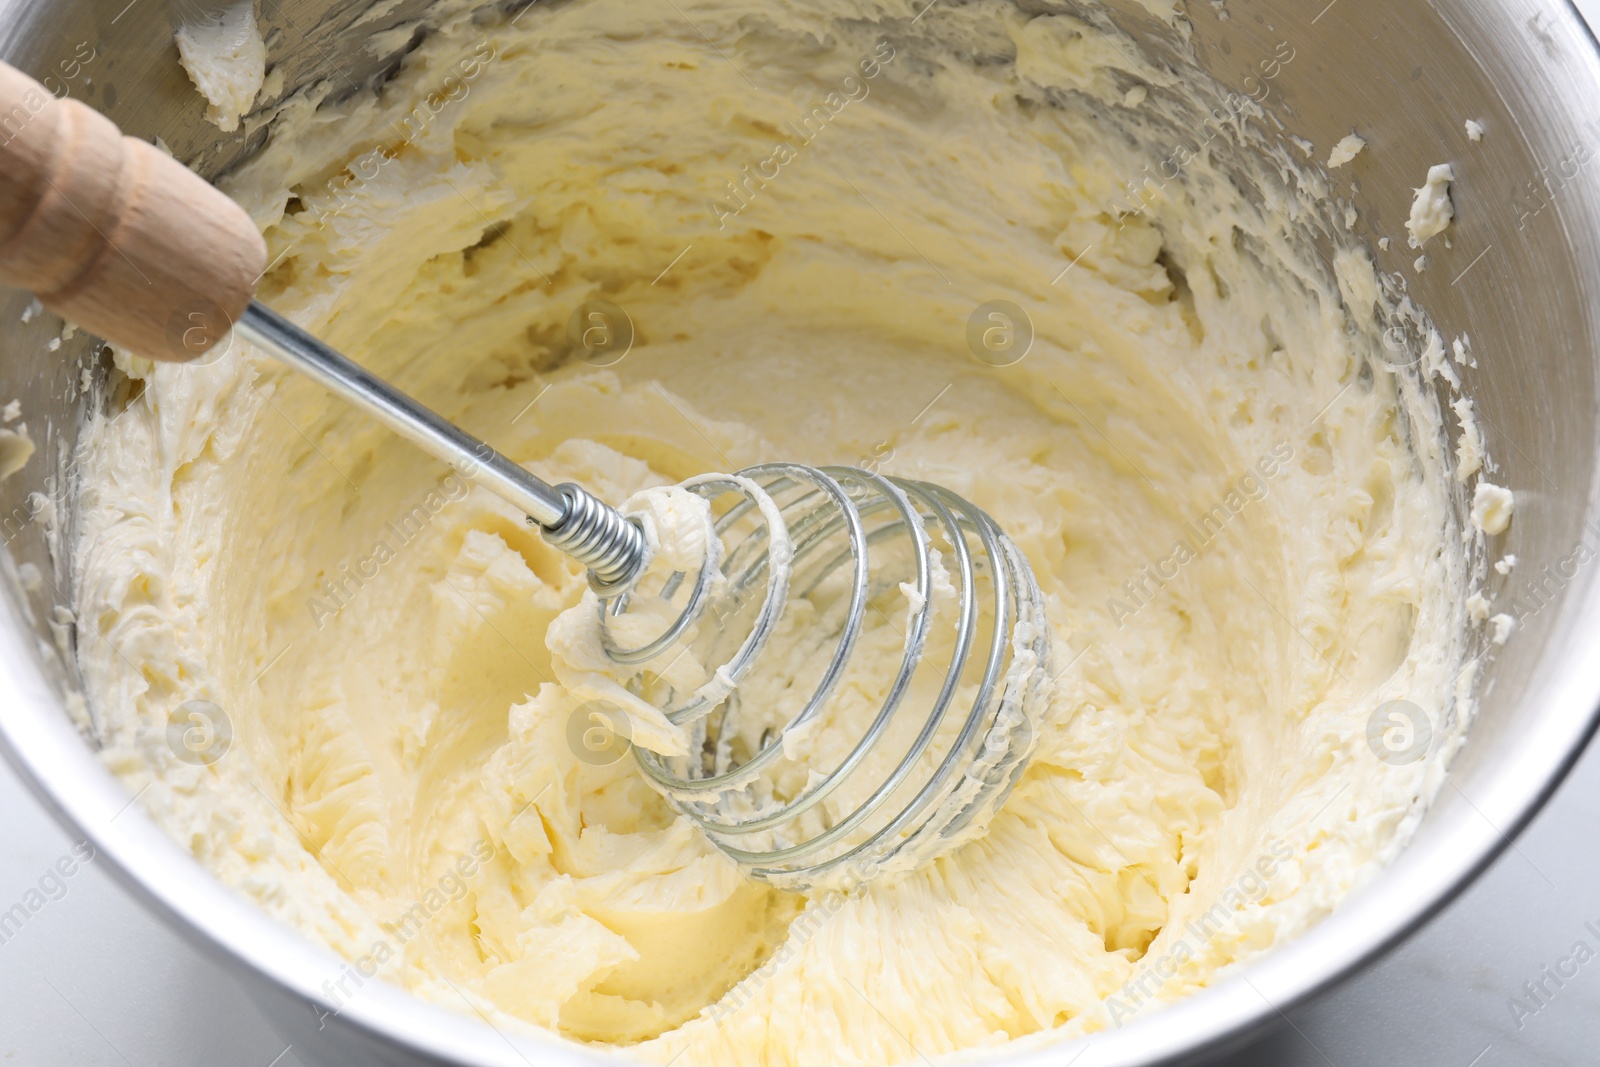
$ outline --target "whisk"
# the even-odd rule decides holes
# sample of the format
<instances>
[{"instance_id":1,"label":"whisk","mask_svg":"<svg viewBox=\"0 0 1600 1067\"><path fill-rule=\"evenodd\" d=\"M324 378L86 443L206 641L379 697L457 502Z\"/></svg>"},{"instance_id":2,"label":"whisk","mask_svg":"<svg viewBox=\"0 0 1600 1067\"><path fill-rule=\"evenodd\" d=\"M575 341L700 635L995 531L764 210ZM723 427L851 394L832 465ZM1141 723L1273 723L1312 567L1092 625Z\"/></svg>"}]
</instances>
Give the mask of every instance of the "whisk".
<instances>
[{"instance_id":1,"label":"whisk","mask_svg":"<svg viewBox=\"0 0 1600 1067\"><path fill-rule=\"evenodd\" d=\"M709 528L705 554L693 571L656 566L642 525L575 484L550 485L252 299L267 257L258 229L238 206L187 169L73 100L56 100L28 76L0 63L0 108L19 106L29 119L0 151L0 282L35 291L44 305L102 337L149 358L186 362L213 350L231 330L518 507L551 544L586 567L604 652L631 695L657 709L690 739L685 754L663 755L634 745L637 767L668 800L753 877L786 889L860 885L884 873L912 869L980 832L1023 771L1047 707L1049 638L1040 591L1025 556L987 514L945 488L856 468L773 463L689 479L681 487L704 502ZM630 638L644 623L659 624L654 635Z\"/></svg>"}]
</instances>

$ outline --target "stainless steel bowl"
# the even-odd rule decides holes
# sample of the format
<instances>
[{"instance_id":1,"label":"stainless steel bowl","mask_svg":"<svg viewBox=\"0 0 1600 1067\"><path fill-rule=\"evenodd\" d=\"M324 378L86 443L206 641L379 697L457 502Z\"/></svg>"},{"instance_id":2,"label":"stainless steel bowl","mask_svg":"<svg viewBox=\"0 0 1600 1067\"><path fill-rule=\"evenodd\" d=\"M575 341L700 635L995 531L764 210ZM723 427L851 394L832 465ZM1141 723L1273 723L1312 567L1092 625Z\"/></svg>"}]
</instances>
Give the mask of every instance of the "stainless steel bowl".
<instances>
[{"instance_id":1,"label":"stainless steel bowl","mask_svg":"<svg viewBox=\"0 0 1600 1067\"><path fill-rule=\"evenodd\" d=\"M1357 123L1370 145L1363 164L1358 232L1398 232L1411 188L1435 161L1459 159L1453 250L1432 249L1433 269L1411 279L1411 293L1449 333L1470 332L1481 367L1465 374L1492 451L1517 497L1517 517L1504 547L1522 560L1512 580L1545 586L1512 641L1489 666L1480 715L1437 800L1399 860L1319 927L1196 997L1087 1042L1076 1065L1204 1062L1241 1043L1286 1008L1326 988L1427 920L1501 851L1556 787L1594 729L1600 697L1600 598L1593 567L1575 562L1574 547L1600 537L1596 490L1600 267L1600 54L1575 10L1533 0L1279 0L1191 3L1192 44L1203 66L1224 84L1260 101L1287 129L1326 148ZM223 888L151 823L91 754L73 714L71 643L98 640L90 627L64 625L72 578L47 542L71 543L74 516L63 508L53 528L38 521L41 502L70 485L77 432L90 407L107 402L105 360L91 339L77 336L52 355L45 346L61 325L44 314L24 321L27 295L0 293L0 398L20 397L40 453L0 488L6 598L0 628L0 747L70 832L92 841L106 865L156 913L224 963L266 1009L306 1064L503 1064L600 1062L570 1045L510 1036L372 981L337 1014L326 1013L324 983L346 967ZM265 133L218 135L176 63L167 5L155 0L0 0L0 56L108 114L133 135L160 136L181 157L214 176L251 151ZM287 90L327 77L341 94L385 76L399 60L363 47L376 33L428 14L429 0L405 0L374 21L353 25L370 0L260 0L272 63L283 65ZM1173 33L1133 2L1112 6L1117 21L1159 53L1177 46ZM1401 247L1376 254L1381 269L1399 271L1411 256ZM1469 147L1461 128L1467 117L1484 122L1486 139ZM1010 1058L1016 1063L1062 1063L1060 1049ZM1080 10L1071 0L1020 0L1026 8Z\"/></svg>"}]
</instances>

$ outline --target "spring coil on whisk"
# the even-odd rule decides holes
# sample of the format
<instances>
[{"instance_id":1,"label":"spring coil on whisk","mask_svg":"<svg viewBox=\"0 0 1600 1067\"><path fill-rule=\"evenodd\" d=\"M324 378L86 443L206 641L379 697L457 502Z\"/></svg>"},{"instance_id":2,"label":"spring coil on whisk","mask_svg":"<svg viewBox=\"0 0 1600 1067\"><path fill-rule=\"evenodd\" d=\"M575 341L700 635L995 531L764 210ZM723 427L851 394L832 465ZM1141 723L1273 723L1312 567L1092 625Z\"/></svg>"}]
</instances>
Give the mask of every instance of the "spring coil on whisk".
<instances>
[{"instance_id":1,"label":"spring coil on whisk","mask_svg":"<svg viewBox=\"0 0 1600 1067\"><path fill-rule=\"evenodd\" d=\"M602 637L613 661L641 668L629 684L690 735L689 755L665 757L635 746L635 759L659 790L751 875L785 889L862 882L886 870L910 869L979 832L1021 775L1047 704L1048 634L1039 587L1024 556L987 514L944 488L853 468L768 464L687 481L682 487L724 507L714 522L726 555L701 567L692 584L683 572L667 576L659 597L687 599L678 615L655 639L632 648L618 645L613 629L636 590L601 600ZM705 659L705 682L685 692L663 680L672 650ZM898 667L852 664L854 655L870 645L881 657L898 651ZM876 709L864 716L863 693L882 690Z\"/></svg>"},{"instance_id":2,"label":"spring coil on whisk","mask_svg":"<svg viewBox=\"0 0 1600 1067\"><path fill-rule=\"evenodd\" d=\"M544 528L542 532L546 541L585 565L589 571L591 584L601 596L628 583L645 557L644 536L639 527L600 501L582 487L573 483L562 483L556 487L568 501L567 513L556 526Z\"/></svg>"}]
</instances>

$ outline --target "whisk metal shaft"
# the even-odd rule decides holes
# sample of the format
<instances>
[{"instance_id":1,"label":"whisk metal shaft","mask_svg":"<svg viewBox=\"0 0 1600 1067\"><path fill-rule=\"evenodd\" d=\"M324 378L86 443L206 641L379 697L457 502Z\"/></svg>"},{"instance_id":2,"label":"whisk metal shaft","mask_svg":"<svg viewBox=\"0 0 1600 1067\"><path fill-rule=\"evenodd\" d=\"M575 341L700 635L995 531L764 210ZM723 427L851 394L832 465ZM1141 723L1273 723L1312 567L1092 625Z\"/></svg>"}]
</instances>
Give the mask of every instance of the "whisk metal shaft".
<instances>
[{"instance_id":1,"label":"whisk metal shaft","mask_svg":"<svg viewBox=\"0 0 1600 1067\"><path fill-rule=\"evenodd\" d=\"M626 583L644 563L645 543L639 527L574 483L549 484L260 303L252 301L234 328L235 332L437 458L514 504L542 529L546 540L590 569L592 584L603 591Z\"/></svg>"}]
</instances>

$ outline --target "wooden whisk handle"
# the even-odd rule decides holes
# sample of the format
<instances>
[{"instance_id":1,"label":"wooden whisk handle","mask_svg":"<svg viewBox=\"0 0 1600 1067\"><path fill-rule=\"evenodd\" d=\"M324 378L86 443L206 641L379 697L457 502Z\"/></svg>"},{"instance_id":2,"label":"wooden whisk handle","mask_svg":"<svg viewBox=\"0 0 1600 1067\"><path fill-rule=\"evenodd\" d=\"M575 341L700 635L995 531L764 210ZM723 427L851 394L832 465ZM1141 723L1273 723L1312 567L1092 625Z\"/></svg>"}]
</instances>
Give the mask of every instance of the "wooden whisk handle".
<instances>
[{"instance_id":1,"label":"wooden whisk handle","mask_svg":"<svg viewBox=\"0 0 1600 1067\"><path fill-rule=\"evenodd\" d=\"M47 308L106 340L152 359L180 361L196 358L219 342L250 301L267 258L262 236L243 209L188 168L145 142L122 135L111 121L72 99L57 99L37 81L0 62L0 283L34 292Z\"/></svg>"}]
</instances>

